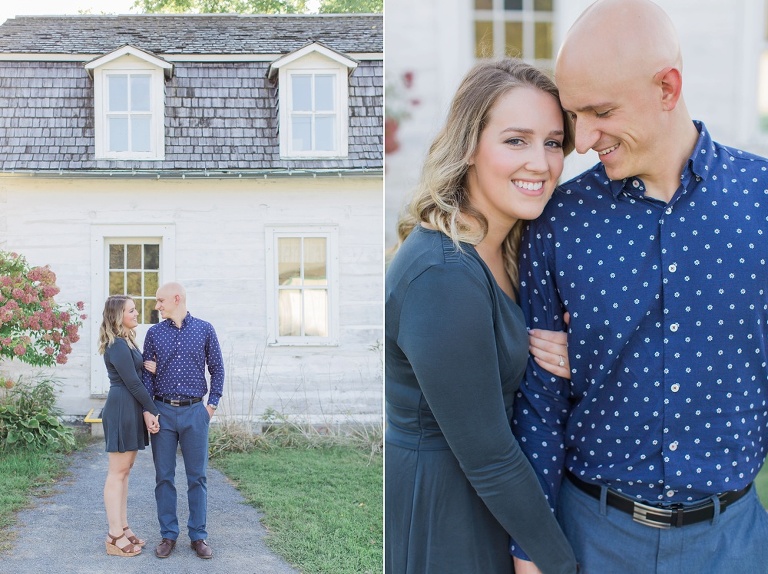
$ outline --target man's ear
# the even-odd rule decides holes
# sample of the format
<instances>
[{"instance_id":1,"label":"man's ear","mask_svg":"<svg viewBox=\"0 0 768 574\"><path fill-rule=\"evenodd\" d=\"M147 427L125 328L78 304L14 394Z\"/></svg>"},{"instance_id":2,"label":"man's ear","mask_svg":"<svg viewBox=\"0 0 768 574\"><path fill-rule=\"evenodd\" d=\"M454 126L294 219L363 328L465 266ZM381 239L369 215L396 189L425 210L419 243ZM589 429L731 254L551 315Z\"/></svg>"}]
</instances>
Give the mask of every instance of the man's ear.
<instances>
[{"instance_id":1,"label":"man's ear","mask_svg":"<svg viewBox=\"0 0 768 574\"><path fill-rule=\"evenodd\" d=\"M666 111L670 111L675 108L682 94L682 75L680 70L675 67L665 67L654 76L654 80L661 89L661 98L662 108Z\"/></svg>"}]
</instances>

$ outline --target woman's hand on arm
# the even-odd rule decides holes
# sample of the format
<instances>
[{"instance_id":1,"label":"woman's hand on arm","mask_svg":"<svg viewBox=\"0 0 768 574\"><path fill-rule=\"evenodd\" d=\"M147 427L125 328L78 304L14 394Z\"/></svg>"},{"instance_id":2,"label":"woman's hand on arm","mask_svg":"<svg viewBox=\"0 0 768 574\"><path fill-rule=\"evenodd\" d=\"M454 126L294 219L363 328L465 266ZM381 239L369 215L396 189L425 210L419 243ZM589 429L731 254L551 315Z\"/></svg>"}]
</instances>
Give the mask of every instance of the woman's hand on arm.
<instances>
[{"instance_id":1,"label":"woman's hand on arm","mask_svg":"<svg viewBox=\"0 0 768 574\"><path fill-rule=\"evenodd\" d=\"M570 367L568 354L567 333L560 331L551 331L540 329L531 329L529 332L529 350L534 359L537 364L552 374L563 378L570 379ZM569 319L567 312L565 316L566 324Z\"/></svg>"},{"instance_id":2,"label":"woman's hand on arm","mask_svg":"<svg viewBox=\"0 0 768 574\"><path fill-rule=\"evenodd\" d=\"M515 574L542 574L540 570L536 566L533 562L521 559L517 557L513 557L514 563L514 570Z\"/></svg>"}]
</instances>

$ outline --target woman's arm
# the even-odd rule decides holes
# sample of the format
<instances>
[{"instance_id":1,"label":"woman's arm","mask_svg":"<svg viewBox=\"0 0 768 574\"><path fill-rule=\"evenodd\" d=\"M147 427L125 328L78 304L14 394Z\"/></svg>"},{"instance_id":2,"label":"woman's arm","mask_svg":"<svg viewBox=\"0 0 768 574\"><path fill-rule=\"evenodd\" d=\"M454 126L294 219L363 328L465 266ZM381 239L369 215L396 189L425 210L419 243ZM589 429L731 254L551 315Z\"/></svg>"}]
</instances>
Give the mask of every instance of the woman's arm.
<instances>
[{"instance_id":1,"label":"woman's arm","mask_svg":"<svg viewBox=\"0 0 768 574\"><path fill-rule=\"evenodd\" d=\"M159 412L148 392L141 380L135 366L133 356L126 340L121 338L116 338L114 342L107 350L107 358L116 370L121 379L129 391L145 410L156 416Z\"/></svg>"}]
</instances>

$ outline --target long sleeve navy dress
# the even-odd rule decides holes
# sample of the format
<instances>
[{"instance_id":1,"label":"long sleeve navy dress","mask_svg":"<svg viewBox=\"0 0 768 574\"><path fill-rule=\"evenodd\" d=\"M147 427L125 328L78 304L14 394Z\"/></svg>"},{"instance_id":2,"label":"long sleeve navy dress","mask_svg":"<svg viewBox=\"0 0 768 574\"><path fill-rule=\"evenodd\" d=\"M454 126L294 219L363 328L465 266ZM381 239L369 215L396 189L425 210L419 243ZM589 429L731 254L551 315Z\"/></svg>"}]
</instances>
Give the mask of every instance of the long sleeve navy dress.
<instances>
[{"instance_id":1,"label":"long sleeve navy dress","mask_svg":"<svg viewBox=\"0 0 768 574\"><path fill-rule=\"evenodd\" d=\"M523 375L528 355L528 337L521 308L502 291L473 246L464 243L460 252L443 233L417 227L403 244L388 269L386 280L386 370L385 561L387 574L488 574L511 573L510 534L545 574L576 572L575 557L552 513L534 473L511 432L510 423L514 395Z\"/></svg>"},{"instance_id":2,"label":"long sleeve navy dress","mask_svg":"<svg viewBox=\"0 0 768 574\"><path fill-rule=\"evenodd\" d=\"M105 350L104 359L110 381L110 388L102 414L102 418L107 452L122 452L142 450L149 444L148 434L143 417L143 410L145 409L155 415L159 412L141 380L143 361L141 352L129 346L125 339L118 338Z\"/></svg>"}]
</instances>

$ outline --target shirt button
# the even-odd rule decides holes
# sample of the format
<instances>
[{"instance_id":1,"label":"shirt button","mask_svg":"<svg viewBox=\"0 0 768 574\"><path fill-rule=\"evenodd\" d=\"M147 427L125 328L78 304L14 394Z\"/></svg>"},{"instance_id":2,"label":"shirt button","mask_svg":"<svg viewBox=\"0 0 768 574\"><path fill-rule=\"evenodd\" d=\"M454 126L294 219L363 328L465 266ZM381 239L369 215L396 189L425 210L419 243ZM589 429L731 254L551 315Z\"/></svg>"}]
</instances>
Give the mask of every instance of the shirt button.
<instances>
[{"instance_id":1,"label":"shirt button","mask_svg":"<svg viewBox=\"0 0 768 574\"><path fill-rule=\"evenodd\" d=\"M678 447L678 443L676 440L669 445L669 449L672 451L676 451Z\"/></svg>"},{"instance_id":2,"label":"shirt button","mask_svg":"<svg viewBox=\"0 0 768 574\"><path fill-rule=\"evenodd\" d=\"M632 183L633 187L638 188L640 187L640 183L639 181L635 179Z\"/></svg>"},{"instance_id":3,"label":"shirt button","mask_svg":"<svg viewBox=\"0 0 768 574\"><path fill-rule=\"evenodd\" d=\"M667 215L671 215L672 211L672 207L667 207L665 211L666 216Z\"/></svg>"},{"instance_id":4,"label":"shirt button","mask_svg":"<svg viewBox=\"0 0 768 574\"><path fill-rule=\"evenodd\" d=\"M676 393L679 391L680 387L681 386L677 383L675 383L671 385L671 388L672 392Z\"/></svg>"},{"instance_id":5,"label":"shirt button","mask_svg":"<svg viewBox=\"0 0 768 574\"><path fill-rule=\"evenodd\" d=\"M674 323L670 325L670 330L673 332L677 332L679 328L679 324L678 323Z\"/></svg>"},{"instance_id":6,"label":"shirt button","mask_svg":"<svg viewBox=\"0 0 768 574\"><path fill-rule=\"evenodd\" d=\"M673 273L676 272L677 267L676 263L672 263L674 264L669 265L668 270Z\"/></svg>"},{"instance_id":7,"label":"shirt button","mask_svg":"<svg viewBox=\"0 0 768 574\"><path fill-rule=\"evenodd\" d=\"M666 494L669 498L670 497L674 496L675 493L674 490L671 489L666 492Z\"/></svg>"}]
</instances>

